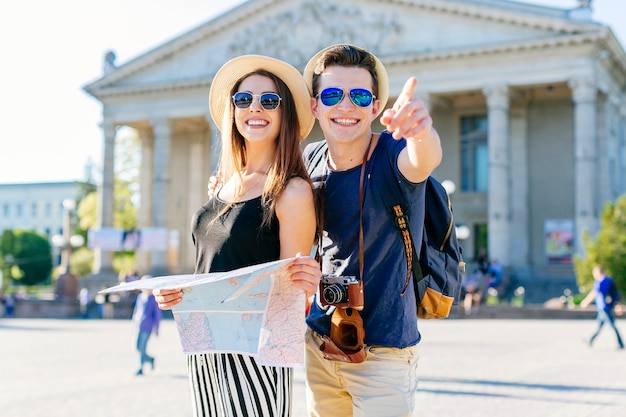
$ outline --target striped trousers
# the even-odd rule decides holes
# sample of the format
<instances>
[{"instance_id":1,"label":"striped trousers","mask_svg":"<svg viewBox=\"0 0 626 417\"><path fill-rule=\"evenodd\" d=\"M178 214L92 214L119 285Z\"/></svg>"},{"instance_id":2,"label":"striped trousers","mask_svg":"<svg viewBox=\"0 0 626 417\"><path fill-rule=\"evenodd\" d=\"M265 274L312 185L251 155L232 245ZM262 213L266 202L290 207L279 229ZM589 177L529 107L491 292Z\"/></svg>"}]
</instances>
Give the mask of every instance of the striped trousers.
<instances>
[{"instance_id":1,"label":"striped trousers","mask_svg":"<svg viewBox=\"0 0 626 417\"><path fill-rule=\"evenodd\" d=\"M293 369L289 368L259 365L256 359L248 355L224 353L214 354L209 353L187 355L187 365L192 393L192 409L195 417L291 417Z\"/></svg>"}]
</instances>

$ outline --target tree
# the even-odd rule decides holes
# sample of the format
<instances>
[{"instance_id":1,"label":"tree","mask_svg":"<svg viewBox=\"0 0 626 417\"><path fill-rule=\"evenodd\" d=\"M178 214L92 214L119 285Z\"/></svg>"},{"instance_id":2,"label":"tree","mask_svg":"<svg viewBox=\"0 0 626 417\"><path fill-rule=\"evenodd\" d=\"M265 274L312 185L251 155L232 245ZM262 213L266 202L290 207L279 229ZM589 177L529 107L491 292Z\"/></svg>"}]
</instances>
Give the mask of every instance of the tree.
<instances>
[{"instance_id":1,"label":"tree","mask_svg":"<svg viewBox=\"0 0 626 417\"><path fill-rule=\"evenodd\" d=\"M91 228L96 226L97 198L97 191L93 191L86 195L79 203L77 208L78 228L86 231Z\"/></svg>"},{"instance_id":2,"label":"tree","mask_svg":"<svg viewBox=\"0 0 626 417\"><path fill-rule=\"evenodd\" d=\"M40 283L48 279L52 270L52 260L50 243L46 237L33 231L23 230L4 230L0 242L0 252L2 253L4 260L3 272L15 282L21 285L32 286Z\"/></svg>"},{"instance_id":3,"label":"tree","mask_svg":"<svg viewBox=\"0 0 626 417\"><path fill-rule=\"evenodd\" d=\"M125 181L116 181L114 185L114 192L115 198L113 226L125 230L131 230L137 227L137 209L133 201L133 196L128 183ZM87 230L92 227L96 227L97 192L92 192L82 199L77 209L78 227L82 230Z\"/></svg>"},{"instance_id":4,"label":"tree","mask_svg":"<svg viewBox=\"0 0 626 417\"><path fill-rule=\"evenodd\" d=\"M131 230L137 228L137 208L139 204L139 192L141 157L141 142L137 130L125 127L121 127L116 135L115 158L115 175L114 192L115 198L114 221L114 226L126 230Z\"/></svg>"},{"instance_id":5,"label":"tree","mask_svg":"<svg viewBox=\"0 0 626 417\"><path fill-rule=\"evenodd\" d=\"M92 251L85 247L81 247L74 251L70 259L70 267L71 273L78 277L82 277L88 275L92 271L93 267L94 256Z\"/></svg>"},{"instance_id":6,"label":"tree","mask_svg":"<svg viewBox=\"0 0 626 417\"><path fill-rule=\"evenodd\" d=\"M615 203L609 202L604 207L600 220L600 229L593 239L586 230L583 235L586 257L575 256L574 263L577 282L586 292L590 290L593 282L591 271L594 265L599 264L605 269L606 273L614 279L621 293L626 297L626 194L617 199Z\"/></svg>"}]
</instances>

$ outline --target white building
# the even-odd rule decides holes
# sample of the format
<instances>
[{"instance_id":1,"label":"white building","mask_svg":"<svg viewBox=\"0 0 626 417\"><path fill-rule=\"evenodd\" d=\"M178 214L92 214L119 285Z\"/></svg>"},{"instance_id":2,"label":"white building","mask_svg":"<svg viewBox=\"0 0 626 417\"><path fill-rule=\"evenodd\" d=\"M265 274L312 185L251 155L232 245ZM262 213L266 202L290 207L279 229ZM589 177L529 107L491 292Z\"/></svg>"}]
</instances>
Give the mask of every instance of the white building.
<instances>
[{"instance_id":1,"label":"white building","mask_svg":"<svg viewBox=\"0 0 626 417\"><path fill-rule=\"evenodd\" d=\"M107 55L103 77L85 86L87 92L103 102L104 166L99 223L110 227L113 213L113 153L117 126L129 126L137 129L142 139L142 161L140 227L154 226L176 231L180 237L174 256L158 253L140 255L140 270L192 271L194 253L190 236L190 216L205 201L207 181L216 162L219 135L209 116L207 97L213 75L225 61L240 54L257 53L281 58L302 69L310 56L323 47L340 42L353 43L371 50L384 62L390 75L391 105L408 76L418 76L417 94L427 103L442 140L444 159L434 176L456 183L456 192L452 195L457 223L467 225L472 232L464 244L466 258L473 259L482 247L532 292L533 288L546 294L574 283L571 255L583 252L582 231L596 233L603 204L626 192L626 54L610 28L593 20L589 2L576 1L569 10L501 0L251 0L118 67L112 54ZM99 253L97 267L108 268L111 253ZM322 137L317 126L308 141Z\"/></svg>"},{"instance_id":2,"label":"white building","mask_svg":"<svg viewBox=\"0 0 626 417\"><path fill-rule=\"evenodd\" d=\"M68 199L76 200L80 191L80 183L76 181L68 181L64 182L11 183L0 184L0 234L7 229L17 230L15 229L32 230L48 237L50 242L53 235L62 234L64 213L63 200Z\"/></svg>"}]
</instances>

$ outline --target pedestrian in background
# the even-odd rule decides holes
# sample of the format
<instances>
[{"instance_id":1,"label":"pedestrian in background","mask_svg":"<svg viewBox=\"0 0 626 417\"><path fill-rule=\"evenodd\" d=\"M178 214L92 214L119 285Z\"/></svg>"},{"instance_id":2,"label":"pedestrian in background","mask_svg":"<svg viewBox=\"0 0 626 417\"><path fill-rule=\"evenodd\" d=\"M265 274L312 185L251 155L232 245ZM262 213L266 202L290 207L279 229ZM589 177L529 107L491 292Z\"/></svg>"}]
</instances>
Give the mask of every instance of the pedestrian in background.
<instances>
[{"instance_id":1,"label":"pedestrian in background","mask_svg":"<svg viewBox=\"0 0 626 417\"><path fill-rule=\"evenodd\" d=\"M145 363L149 363L152 370L154 370L155 364L155 358L147 354L147 349L148 341L153 333L158 336L159 327L162 316L162 312L159 308L152 291L153 290L143 290L137 295L133 312L132 319L136 332L136 348L139 353L139 367L136 373L138 375L143 375L143 367ZM153 276L145 275L141 279L149 279Z\"/></svg>"},{"instance_id":2,"label":"pedestrian in background","mask_svg":"<svg viewBox=\"0 0 626 417\"><path fill-rule=\"evenodd\" d=\"M13 317L14 311L14 304L15 302L13 294L9 293L7 293L2 297L2 301L4 305L5 309L4 313L4 317L9 318Z\"/></svg>"},{"instance_id":3,"label":"pedestrian in background","mask_svg":"<svg viewBox=\"0 0 626 417\"><path fill-rule=\"evenodd\" d=\"M80 311L81 317L86 320L89 316L89 307L91 299L91 296L89 291L88 288L84 287L80 289L79 296L79 301Z\"/></svg>"},{"instance_id":4,"label":"pedestrian in background","mask_svg":"<svg viewBox=\"0 0 626 417\"><path fill-rule=\"evenodd\" d=\"M595 301L595 305L597 312L596 321L597 319L597 327L596 331L586 342L591 346L596 338L600 333L604 325L607 324L614 330L617 340L619 349L624 349L624 344L618 329L615 323L614 309L617 315L622 315L623 309L619 302L621 297L616 285L612 278L607 275L601 266L597 265L593 267L592 272L594 279L593 287L589 294L581 301L580 306L585 309L591 302Z\"/></svg>"}]
</instances>

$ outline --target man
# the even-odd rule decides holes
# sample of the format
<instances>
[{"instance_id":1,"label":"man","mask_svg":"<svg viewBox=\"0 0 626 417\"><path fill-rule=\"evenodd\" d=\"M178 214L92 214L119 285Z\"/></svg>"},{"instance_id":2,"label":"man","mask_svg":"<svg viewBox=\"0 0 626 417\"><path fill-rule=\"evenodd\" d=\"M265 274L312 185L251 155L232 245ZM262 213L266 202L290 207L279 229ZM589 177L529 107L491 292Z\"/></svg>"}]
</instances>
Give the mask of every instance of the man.
<instances>
[{"instance_id":1,"label":"man","mask_svg":"<svg viewBox=\"0 0 626 417\"><path fill-rule=\"evenodd\" d=\"M311 108L323 132L328 151L314 143L306 147L304 154L318 196L323 234L320 247L323 276L353 277L363 283L364 305L360 315L363 322L366 359L358 364L325 359L323 350L330 343L331 321L335 311L341 308L323 303L318 290L308 316L306 375L308 408L310 416L408 416L414 411L417 386L417 345L421 338L417 326L415 299L412 281L406 282L407 263L403 239L395 226L388 199L387 178L398 184L403 196L413 240L421 243L423 226L425 180L440 163L442 152L438 135L432 127L432 120L422 100L413 97L417 79L410 77L392 108L385 110L389 92L387 73L381 61L371 53L352 45L333 45L317 53L306 66L304 76L312 95ZM382 133L372 133L372 123L382 112L381 122L387 129ZM299 260L303 273L312 270L312 259L303 256ZM358 238L363 231L362 245Z\"/></svg>"},{"instance_id":2,"label":"man","mask_svg":"<svg viewBox=\"0 0 626 417\"><path fill-rule=\"evenodd\" d=\"M585 309L591 302L595 300L597 315L597 327L596 331L587 342L591 346L603 327L605 323L608 323L614 331L616 335L619 349L624 349L624 345L619 332L615 324L615 319L613 312L614 307L618 315L622 315L622 306L618 303L620 299L620 294L614 282L611 277L607 276L604 270L601 266L597 265L593 267L592 272L594 279L593 287L589 294L582 300L580 306Z\"/></svg>"}]
</instances>

